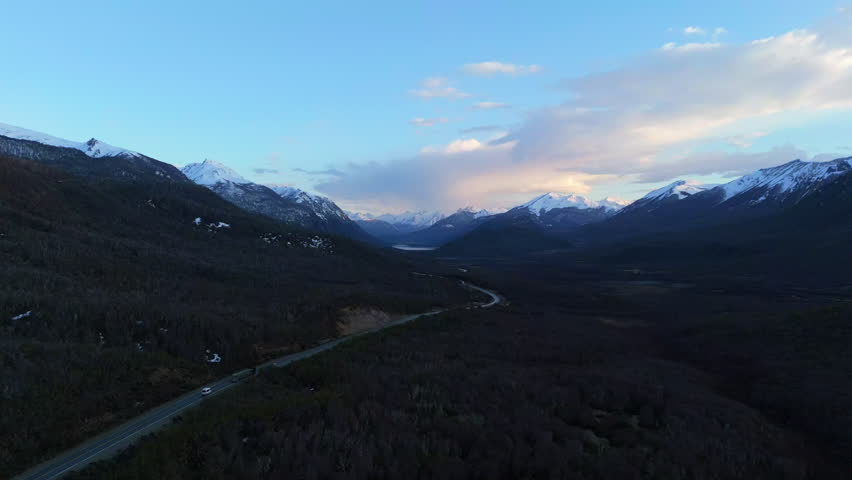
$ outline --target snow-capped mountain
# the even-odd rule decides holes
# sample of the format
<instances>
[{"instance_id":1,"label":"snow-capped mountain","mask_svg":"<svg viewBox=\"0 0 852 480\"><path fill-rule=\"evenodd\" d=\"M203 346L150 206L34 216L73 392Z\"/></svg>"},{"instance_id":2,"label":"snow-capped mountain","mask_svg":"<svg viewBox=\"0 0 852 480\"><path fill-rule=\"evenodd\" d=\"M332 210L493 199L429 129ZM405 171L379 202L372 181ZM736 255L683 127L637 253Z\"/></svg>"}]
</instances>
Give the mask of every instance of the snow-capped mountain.
<instances>
[{"instance_id":1,"label":"snow-capped mountain","mask_svg":"<svg viewBox=\"0 0 852 480\"><path fill-rule=\"evenodd\" d=\"M446 217L443 213L436 211L431 211L422 210L418 211L408 211L398 214L388 214L374 215L369 213L351 212L346 212L350 217L357 222L366 230L380 237L394 237L426 228ZM375 229L376 233L371 232Z\"/></svg>"},{"instance_id":2,"label":"snow-capped mountain","mask_svg":"<svg viewBox=\"0 0 852 480\"><path fill-rule=\"evenodd\" d=\"M471 231L501 211L497 210L482 209L470 206L459 209L454 213L435 222L430 226L410 233L399 238L398 242L415 245L438 246L456 239Z\"/></svg>"},{"instance_id":3,"label":"snow-capped mountain","mask_svg":"<svg viewBox=\"0 0 852 480\"><path fill-rule=\"evenodd\" d=\"M25 140L47 145L78 150L93 158L110 157L142 157L141 154L128 150L110 145L93 138L85 142L76 142L63 139L46 134L2 123L0 123L0 136L20 140Z\"/></svg>"},{"instance_id":4,"label":"snow-capped mountain","mask_svg":"<svg viewBox=\"0 0 852 480\"><path fill-rule=\"evenodd\" d=\"M206 160L202 162L186 165L182 170L186 176L195 182L206 187L225 199L246 210L261 214L309 229L344 235L362 241L375 241L346 215L334 202L324 197L311 195L299 189L283 185L264 186L247 180L232 169L216 161Z\"/></svg>"},{"instance_id":5,"label":"snow-capped mountain","mask_svg":"<svg viewBox=\"0 0 852 480\"><path fill-rule=\"evenodd\" d=\"M504 209L493 208L491 209L483 209L472 206L467 206L456 211L455 214L472 215L474 219L478 219L492 216L503 213L507 210Z\"/></svg>"},{"instance_id":6,"label":"snow-capped mountain","mask_svg":"<svg viewBox=\"0 0 852 480\"><path fill-rule=\"evenodd\" d=\"M63 139L43 133L11 125L0 123L0 154L39 162L56 166L75 174L90 176L103 176L128 180L144 180L186 182L186 178L173 166L156 160L136 152L110 145L93 138L85 142L77 142Z\"/></svg>"},{"instance_id":7,"label":"snow-capped mountain","mask_svg":"<svg viewBox=\"0 0 852 480\"><path fill-rule=\"evenodd\" d=\"M482 226L492 232L531 231L564 232L576 229L580 226L605 220L625 206L625 202L610 197L599 201L594 201L578 195L550 192L536 197L525 203L502 213L493 216Z\"/></svg>"},{"instance_id":8,"label":"snow-capped mountain","mask_svg":"<svg viewBox=\"0 0 852 480\"><path fill-rule=\"evenodd\" d=\"M592 209L603 208L610 211L615 211L623 208L627 203L610 197L608 197L600 201L590 200L578 195L549 192L533 199L519 206L518 208L525 208L534 214L539 216L552 210L564 208L587 209Z\"/></svg>"},{"instance_id":9,"label":"snow-capped mountain","mask_svg":"<svg viewBox=\"0 0 852 480\"><path fill-rule=\"evenodd\" d=\"M823 162L807 162L799 160L795 160L779 166L762 169L718 187L722 202L730 201L736 197L748 195L751 203L759 203L770 199L784 200L792 196L798 199L808 194L820 186L852 171L852 157Z\"/></svg>"},{"instance_id":10,"label":"snow-capped mountain","mask_svg":"<svg viewBox=\"0 0 852 480\"><path fill-rule=\"evenodd\" d=\"M384 214L374 218L395 225L402 225L420 228L424 228L430 226L446 217L443 213L436 211L430 211L422 210L413 212L407 211L400 214Z\"/></svg>"},{"instance_id":11,"label":"snow-capped mountain","mask_svg":"<svg viewBox=\"0 0 852 480\"><path fill-rule=\"evenodd\" d=\"M419 210L421 211L408 211L398 214L388 214L374 215L369 213L347 212L350 218L354 219L365 231L378 238L391 242L396 242L404 235L428 228L446 217L443 213L436 211Z\"/></svg>"},{"instance_id":12,"label":"snow-capped mountain","mask_svg":"<svg viewBox=\"0 0 852 480\"><path fill-rule=\"evenodd\" d=\"M202 162L189 164L182 168L182 172L191 180L200 185L207 186L211 186L220 182L243 183L251 183L229 167L213 160L206 159Z\"/></svg>"},{"instance_id":13,"label":"snow-capped mountain","mask_svg":"<svg viewBox=\"0 0 852 480\"><path fill-rule=\"evenodd\" d=\"M352 221L346 213L330 199L323 196L310 194L298 188L286 185L279 185L273 184L267 186L283 198L304 205L308 206L322 219L327 220L334 218L340 221L347 222Z\"/></svg>"},{"instance_id":14,"label":"snow-capped mountain","mask_svg":"<svg viewBox=\"0 0 852 480\"><path fill-rule=\"evenodd\" d=\"M648 212L653 211L663 206L671 204L697 195L716 187L716 185L703 185L693 180L678 180L670 184L652 191L630 204L624 207L619 213L620 218L632 212Z\"/></svg>"},{"instance_id":15,"label":"snow-capped mountain","mask_svg":"<svg viewBox=\"0 0 852 480\"><path fill-rule=\"evenodd\" d=\"M644 196L639 200L653 201L665 199L671 197L679 200L712 188L714 186L705 186L700 184L693 180L678 180L670 184L661 188L654 190Z\"/></svg>"},{"instance_id":16,"label":"snow-capped mountain","mask_svg":"<svg viewBox=\"0 0 852 480\"><path fill-rule=\"evenodd\" d=\"M653 210L679 200L690 199L680 209L691 208L693 217L706 210L711 211L719 207L726 212L730 212L734 209L760 206L767 207L781 202L798 201L822 186L845 174L852 172L852 158L842 158L825 162L808 162L796 160L775 167L765 168L744 176L722 185L702 185L693 181L679 180L668 185L650 192L624 209L622 215L639 210Z\"/></svg>"},{"instance_id":17,"label":"snow-capped mountain","mask_svg":"<svg viewBox=\"0 0 852 480\"><path fill-rule=\"evenodd\" d=\"M605 208L609 210L616 211L620 210L630 204L630 202L618 198L612 197L607 197L597 202L597 203Z\"/></svg>"},{"instance_id":18,"label":"snow-capped mountain","mask_svg":"<svg viewBox=\"0 0 852 480\"><path fill-rule=\"evenodd\" d=\"M610 220L599 226L600 230L610 237L627 236L643 232L684 229L694 225L712 225L744 221L782 213L840 178L845 178L852 170L852 162L849 157L825 162L806 162L797 160L773 167L761 169L722 185L701 185L694 182L680 180L651 192L624 208Z\"/></svg>"}]
</instances>

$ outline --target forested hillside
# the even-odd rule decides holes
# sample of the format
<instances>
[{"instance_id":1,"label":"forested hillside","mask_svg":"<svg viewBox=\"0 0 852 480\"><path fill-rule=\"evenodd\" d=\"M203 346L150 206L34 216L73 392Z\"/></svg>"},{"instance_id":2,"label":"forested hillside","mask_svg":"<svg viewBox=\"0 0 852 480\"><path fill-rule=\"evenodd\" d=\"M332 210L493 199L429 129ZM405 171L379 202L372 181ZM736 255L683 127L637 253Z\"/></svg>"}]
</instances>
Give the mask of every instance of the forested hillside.
<instances>
[{"instance_id":1,"label":"forested hillside","mask_svg":"<svg viewBox=\"0 0 852 480\"><path fill-rule=\"evenodd\" d=\"M368 307L392 314L417 311L465 300L467 294L448 281L410 275L415 266L400 258L342 238L295 229L274 220L246 213L203 188L187 182L125 181L92 176L75 176L40 163L4 157L0 161L0 345L0 377L4 378L0 401L0 472L3 477L61 448L78 442L120 419L150 407L204 381L267 358L338 335L343 309Z\"/></svg>"}]
</instances>

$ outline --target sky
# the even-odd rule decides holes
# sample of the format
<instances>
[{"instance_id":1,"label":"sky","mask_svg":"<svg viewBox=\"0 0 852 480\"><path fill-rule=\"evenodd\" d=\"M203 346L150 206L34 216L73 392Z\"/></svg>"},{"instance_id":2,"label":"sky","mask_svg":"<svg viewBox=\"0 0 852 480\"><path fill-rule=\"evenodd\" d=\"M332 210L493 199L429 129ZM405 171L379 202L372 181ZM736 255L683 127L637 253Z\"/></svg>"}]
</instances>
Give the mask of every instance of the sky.
<instances>
[{"instance_id":1,"label":"sky","mask_svg":"<svg viewBox=\"0 0 852 480\"><path fill-rule=\"evenodd\" d=\"M630 200L681 177L719 184L756 169L799 159L816 161L852 155L852 7L840 1L739 0L735 1L447 2L191 2L49 2L4 2L4 25L0 32L0 121L80 142L92 137L180 166L208 158L223 162L254 182L288 184L328 196L348 210L376 213L421 209L451 212L460 207L507 208L549 191Z\"/></svg>"}]
</instances>

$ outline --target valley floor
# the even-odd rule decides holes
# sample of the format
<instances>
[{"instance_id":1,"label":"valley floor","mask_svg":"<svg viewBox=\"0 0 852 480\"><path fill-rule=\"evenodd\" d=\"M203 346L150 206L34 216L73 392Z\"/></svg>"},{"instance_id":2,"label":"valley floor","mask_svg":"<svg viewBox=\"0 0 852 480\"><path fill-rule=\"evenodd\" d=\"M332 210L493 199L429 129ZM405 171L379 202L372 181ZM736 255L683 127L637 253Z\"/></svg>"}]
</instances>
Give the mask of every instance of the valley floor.
<instances>
[{"instance_id":1,"label":"valley floor","mask_svg":"<svg viewBox=\"0 0 852 480\"><path fill-rule=\"evenodd\" d=\"M833 290L830 295L762 289L757 281L698 277L672 278L670 273L588 267L545 268L533 261L501 264L458 264L506 295L511 304L495 309L454 312L359 339L335 351L260 376L238 391L228 392L117 458L73 475L76 479L211 478L539 478L650 479L771 478L775 479L846 478L851 465L847 453L852 447L852 354L852 327L847 298Z\"/></svg>"}]
</instances>

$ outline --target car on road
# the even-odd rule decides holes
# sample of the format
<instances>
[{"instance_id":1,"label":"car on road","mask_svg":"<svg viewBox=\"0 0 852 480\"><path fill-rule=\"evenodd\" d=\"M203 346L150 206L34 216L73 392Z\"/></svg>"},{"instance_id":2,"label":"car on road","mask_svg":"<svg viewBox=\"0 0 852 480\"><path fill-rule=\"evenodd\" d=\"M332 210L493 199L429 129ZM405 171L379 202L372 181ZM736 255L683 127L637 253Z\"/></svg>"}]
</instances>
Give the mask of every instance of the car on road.
<instances>
[{"instance_id":1,"label":"car on road","mask_svg":"<svg viewBox=\"0 0 852 480\"><path fill-rule=\"evenodd\" d=\"M204 396L208 395L213 392L212 391L211 387L203 387L201 390L201 395Z\"/></svg>"}]
</instances>

